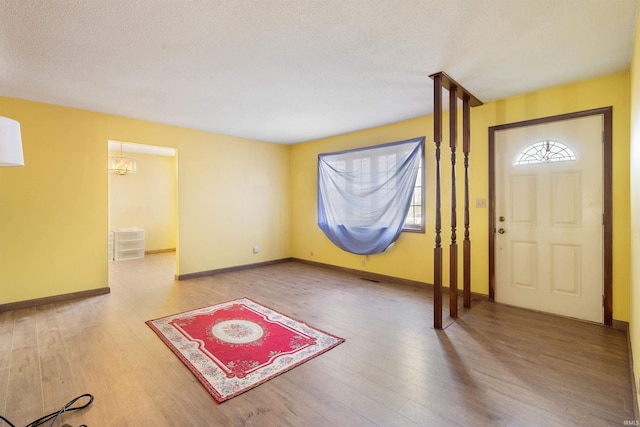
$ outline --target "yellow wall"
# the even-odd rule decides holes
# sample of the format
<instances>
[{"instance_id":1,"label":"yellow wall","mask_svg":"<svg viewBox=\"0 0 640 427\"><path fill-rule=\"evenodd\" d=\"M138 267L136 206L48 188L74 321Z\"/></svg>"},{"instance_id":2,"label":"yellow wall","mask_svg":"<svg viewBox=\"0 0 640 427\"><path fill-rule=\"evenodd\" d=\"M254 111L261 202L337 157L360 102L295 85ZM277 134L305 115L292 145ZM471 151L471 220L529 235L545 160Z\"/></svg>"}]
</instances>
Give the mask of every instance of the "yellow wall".
<instances>
[{"instance_id":1,"label":"yellow wall","mask_svg":"<svg viewBox=\"0 0 640 427\"><path fill-rule=\"evenodd\" d=\"M431 116L289 147L103 114L8 98L0 98L0 114L21 121L26 167L0 169L0 232L4 239L0 248L0 304L108 286L106 233L108 229L107 148L108 139L178 148L178 275L289 257L294 257L425 282L432 282L433 214L433 179L427 179L427 233L405 233L387 253L366 258L348 254L333 246L316 226L316 173L318 153L406 139L421 135L432 137ZM488 210L474 206L473 200L488 197L487 127L499 124L612 105L614 110L613 148L614 212L614 237L613 318L629 321L630 243L629 88L629 72L535 92L490 103L472 110L471 201L471 236L473 251L473 291L487 293ZM448 193L443 194L443 225L446 265L448 238ZM427 176L433 173L433 146L427 143ZM443 167L443 188L448 188L449 167ZM254 246L260 247L260 254L251 253Z\"/></svg>"},{"instance_id":2,"label":"yellow wall","mask_svg":"<svg viewBox=\"0 0 640 427\"><path fill-rule=\"evenodd\" d=\"M289 257L290 251L288 178L289 150L287 146L243 139L23 100L0 97L0 115L12 118L21 123L25 164L24 168L0 168L0 304L27 300L108 286L107 234L108 226L107 143L109 139L178 148L179 200L178 275ZM260 246L260 254L251 253L254 246Z\"/></svg>"},{"instance_id":3,"label":"yellow wall","mask_svg":"<svg viewBox=\"0 0 640 427\"><path fill-rule=\"evenodd\" d=\"M472 129L470 193L471 204L472 278L473 291L487 294L488 290L488 209L475 207L475 199L488 199L488 127L501 124L613 105L614 221L614 237L613 315L615 319L627 321L629 317L629 222L629 94L629 72L624 72L605 77L543 90L490 103L472 109L471 116ZM321 153L394 141L425 135L429 142L433 137L432 117L430 116L297 145L291 147L292 256L298 258L365 271L432 283L434 278L432 260L434 243L433 200L434 147L432 143L427 144L426 152L427 194L427 230L425 234L403 233L394 246L383 254L364 257L346 253L331 244L316 225L317 178L316 173L317 155ZM443 144L443 189L447 189L442 196L443 211L444 285L448 284L449 206L449 181L450 171L446 130L449 117L445 114L445 140ZM463 175L459 155L457 174L460 183ZM459 191L458 214L462 214L462 192ZM462 240L460 215L458 221L458 243Z\"/></svg>"},{"instance_id":4,"label":"yellow wall","mask_svg":"<svg viewBox=\"0 0 640 427\"><path fill-rule=\"evenodd\" d=\"M109 189L109 230L113 231L119 228L139 227L145 230L145 251L175 249L177 240L177 175L176 160L174 156L169 156L134 153L124 153L136 159L138 173L129 175L108 175ZM112 155L121 155L118 151L108 153Z\"/></svg>"},{"instance_id":5,"label":"yellow wall","mask_svg":"<svg viewBox=\"0 0 640 427\"><path fill-rule=\"evenodd\" d=\"M638 20L636 20L636 29L632 59L631 74L631 141L630 160L631 174L630 181L631 185L630 196L631 204L630 208L631 216L631 255L630 304L630 333L635 379L640 378L640 166L640 33L640 29L637 24Z\"/></svg>"},{"instance_id":6,"label":"yellow wall","mask_svg":"<svg viewBox=\"0 0 640 427\"><path fill-rule=\"evenodd\" d=\"M85 111L0 97L0 115L16 119L21 125L25 166L20 168L0 168L0 283L0 304L100 288L108 286L108 270L106 234L107 230L107 176L105 171L107 159L107 134L106 121L98 115Z\"/></svg>"},{"instance_id":7,"label":"yellow wall","mask_svg":"<svg viewBox=\"0 0 640 427\"><path fill-rule=\"evenodd\" d=\"M290 256L289 204L288 185L289 146L249 140L114 116L108 116L109 139L178 148L178 271L181 275L234 266L285 258ZM258 254L251 253L254 246L258 246L260 250Z\"/></svg>"}]
</instances>

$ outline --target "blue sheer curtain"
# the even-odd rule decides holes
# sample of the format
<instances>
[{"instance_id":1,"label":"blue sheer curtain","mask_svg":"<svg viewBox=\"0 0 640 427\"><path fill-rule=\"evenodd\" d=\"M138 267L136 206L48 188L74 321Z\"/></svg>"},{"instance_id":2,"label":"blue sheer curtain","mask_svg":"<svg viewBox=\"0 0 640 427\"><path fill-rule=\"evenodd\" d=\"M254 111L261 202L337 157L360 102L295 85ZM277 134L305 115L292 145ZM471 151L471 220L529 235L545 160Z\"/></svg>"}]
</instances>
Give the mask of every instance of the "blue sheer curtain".
<instances>
[{"instance_id":1,"label":"blue sheer curtain","mask_svg":"<svg viewBox=\"0 0 640 427\"><path fill-rule=\"evenodd\" d=\"M318 159L318 225L328 238L341 249L356 254L374 254L383 252L397 239L401 232L409 209L424 148L424 137L369 147L332 153L319 154Z\"/></svg>"}]
</instances>

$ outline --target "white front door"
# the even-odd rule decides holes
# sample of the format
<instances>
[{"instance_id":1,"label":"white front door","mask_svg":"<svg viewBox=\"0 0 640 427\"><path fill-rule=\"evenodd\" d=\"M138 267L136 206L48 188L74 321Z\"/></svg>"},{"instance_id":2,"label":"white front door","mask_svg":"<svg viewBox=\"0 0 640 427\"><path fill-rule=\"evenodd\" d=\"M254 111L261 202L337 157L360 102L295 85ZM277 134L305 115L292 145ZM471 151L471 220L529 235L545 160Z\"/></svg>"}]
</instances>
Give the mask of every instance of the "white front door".
<instances>
[{"instance_id":1,"label":"white front door","mask_svg":"<svg viewBox=\"0 0 640 427\"><path fill-rule=\"evenodd\" d=\"M495 137L495 300L502 303L602 323L603 319L603 147L602 139L603 120L601 115L584 117L497 131Z\"/></svg>"}]
</instances>

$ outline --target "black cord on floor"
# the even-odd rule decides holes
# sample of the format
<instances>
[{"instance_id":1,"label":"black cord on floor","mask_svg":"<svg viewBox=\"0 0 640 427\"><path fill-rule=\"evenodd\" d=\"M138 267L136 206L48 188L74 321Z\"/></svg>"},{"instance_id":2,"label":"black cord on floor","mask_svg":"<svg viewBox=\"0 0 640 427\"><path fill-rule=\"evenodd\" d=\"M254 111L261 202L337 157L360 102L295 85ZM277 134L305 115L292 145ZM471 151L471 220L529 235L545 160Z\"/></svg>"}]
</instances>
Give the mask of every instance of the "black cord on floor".
<instances>
[{"instance_id":1,"label":"black cord on floor","mask_svg":"<svg viewBox=\"0 0 640 427\"><path fill-rule=\"evenodd\" d=\"M53 427L59 416L66 412L74 411L86 408L92 403L94 399L93 395L87 393L79 396L72 400L62 407L59 411L49 414L38 419L33 421L24 427L36 427L41 425L51 420L50 427ZM79 400L86 397L89 400L84 404L80 406L73 407L74 404ZM0 414L0 420L5 422L12 427L16 427L16 426ZM81 425L78 427L88 427L85 425Z\"/></svg>"}]
</instances>

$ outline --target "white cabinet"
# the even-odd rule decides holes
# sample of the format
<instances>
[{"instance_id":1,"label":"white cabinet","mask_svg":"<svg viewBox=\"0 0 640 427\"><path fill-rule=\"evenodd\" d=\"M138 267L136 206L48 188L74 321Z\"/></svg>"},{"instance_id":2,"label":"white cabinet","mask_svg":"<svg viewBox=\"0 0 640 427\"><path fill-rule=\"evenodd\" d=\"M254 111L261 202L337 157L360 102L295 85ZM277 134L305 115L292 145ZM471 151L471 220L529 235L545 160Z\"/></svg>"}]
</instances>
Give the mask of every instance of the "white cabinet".
<instances>
[{"instance_id":1,"label":"white cabinet","mask_svg":"<svg viewBox=\"0 0 640 427\"><path fill-rule=\"evenodd\" d=\"M134 228L119 229L115 231L115 260L125 260L143 258L144 256L144 229Z\"/></svg>"},{"instance_id":2,"label":"white cabinet","mask_svg":"<svg viewBox=\"0 0 640 427\"><path fill-rule=\"evenodd\" d=\"M114 257L114 233L110 231L108 234L108 261L113 261Z\"/></svg>"}]
</instances>

